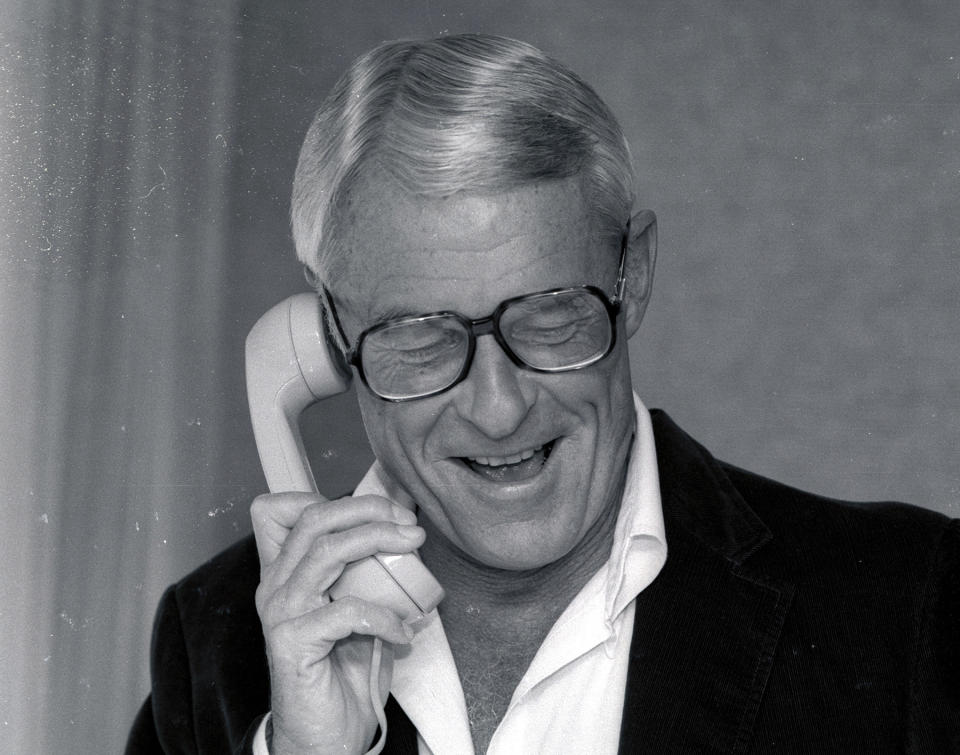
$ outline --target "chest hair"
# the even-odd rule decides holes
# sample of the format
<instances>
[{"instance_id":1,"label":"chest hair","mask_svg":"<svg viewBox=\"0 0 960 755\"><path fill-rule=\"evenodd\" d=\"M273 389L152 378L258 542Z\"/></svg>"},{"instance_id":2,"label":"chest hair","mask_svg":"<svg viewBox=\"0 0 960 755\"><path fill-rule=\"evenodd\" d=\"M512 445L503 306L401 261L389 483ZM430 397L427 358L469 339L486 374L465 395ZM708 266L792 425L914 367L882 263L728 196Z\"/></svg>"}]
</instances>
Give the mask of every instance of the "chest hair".
<instances>
[{"instance_id":1,"label":"chest hair","mask_svg":"<svg viewBox=\"0 0 960 755\"><path fill-rule=\"evenodd\" d=\"M461 635L456 638L449 638L464 694L470 728L475 750L478 755L485 753L494 733L504 716L516 687L529 666L540 645L540 638L494 637L484 632L472 637Z\"/></svg>"}]
</instances>

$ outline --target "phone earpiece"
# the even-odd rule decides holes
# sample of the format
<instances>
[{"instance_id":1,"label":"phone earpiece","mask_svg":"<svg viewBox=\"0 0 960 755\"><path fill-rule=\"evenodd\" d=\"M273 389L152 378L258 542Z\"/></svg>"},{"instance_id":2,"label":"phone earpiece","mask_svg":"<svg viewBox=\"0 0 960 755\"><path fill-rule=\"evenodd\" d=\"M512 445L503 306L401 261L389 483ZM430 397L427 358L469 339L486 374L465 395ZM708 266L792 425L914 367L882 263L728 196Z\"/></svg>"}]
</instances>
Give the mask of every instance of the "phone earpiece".
<instances>
[{"instance_id":1,"label":"phone earpiece","mask_svg":"<svg viewBox=\"0 0 960 755\"><path fill-rule=\"evenodd\" d=\"M311 391L318 400L348 390L351 372L340 350L330 343L327 327L322 314L319 296L307 293L291 296L288 300L290 309L289 316L291 338L301 373Z\"/></svg>"}]
</instances>

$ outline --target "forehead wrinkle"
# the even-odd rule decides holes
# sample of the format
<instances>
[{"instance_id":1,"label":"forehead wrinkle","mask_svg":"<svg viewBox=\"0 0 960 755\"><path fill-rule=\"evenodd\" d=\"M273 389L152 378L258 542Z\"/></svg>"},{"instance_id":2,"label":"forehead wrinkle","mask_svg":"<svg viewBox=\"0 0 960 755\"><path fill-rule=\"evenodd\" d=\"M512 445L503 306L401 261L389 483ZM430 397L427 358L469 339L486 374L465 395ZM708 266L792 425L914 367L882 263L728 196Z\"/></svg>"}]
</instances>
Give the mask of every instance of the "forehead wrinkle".
<instances>
[{"instance_id":1,"label":"forehead wrinkle","mask_svg":"<svg viewBox=\"0 0 960 755\"><path fill-rule=\"evenodd\" d=\"M357 284L369 281L370 277L351 266L349 272L345 271L340 277L338 287L342 295L336 297L339 303L354 317L362 321L376 311L376 305L384 300L383 292L385 288L395 290L401 287L393 283L397 281L403 281L407 277L402 272L388 273L381 276L374 277L373 288L362 297L352 296L343 296L342 291L354 291L363 290L362 286Z\"/></svg>"},{"instance_id":2,"label":"forehead wrinkle","mask_svg":"<svg viewBox=\"0 0 960 755\"><path fill-rule=\"evenodd\" d=\"M373 283L372 289L363 296L361 302L354 301L354 297L341 297L344 308L360 321L370 324L397 317L414 316L426 313L425 308L414 303L406 304L397 301L410 293L423 289L423 285L440 284L447 282L458 283L461 279L451 275L435 275L427 283L420 279L412 280L409 275L403 272L396 272L377 277ZM357 291L356 281L369 279L361 273L355 272L343 277L344 282L353 283L347 287Z\"/></svg>"},{"instance_id":3,"label":"forehead wrinkle","mask_svg":"<svg viewBox=\"0 0 960 755\"><path fill-rule=\"evenodd\" d=\"M483 292L487 301L478 301L474 312L442 301L431 304L428 297L432 287L443 290L446 284L456 286L476 279L442 272L442 258L447 254L470 253L466 249L461 252L455 250L423 251L426 258L440 258L441 262L434 264L429 279L413 277L405 271L383 272L373 278L371 291L365 293L360 302L353 301L352 297L336 297L347 311L365 327L394 318L424 315L438 311L454 311L467 316L485 316L501 301L507 298L557 287L591 284L604 288L604 280L594 280L598 273L597 257L585 250L585 272L581 275L545 278L539 273L558 251L551 248L540 248L532 255L514 259L511 266L500 274L485 281ZM347 287L358 291L357 282L372 283L363 271L353 268L341 280L351 285ZM526 271L532 268L538 272L535 276L527 276ZM525 285L517 285L523 278L530 278Z\"/></svg>"},{"instance_id":4,"label":"forehead wrinkle","mask_svg":"<svg viewBox=\"0 0 960 755\"><path fill-rule=\"evenodd\" d=\"M490 254L511 243L532 237L536 239L539 234L531 230L510 234L503 232L500 239L481 247L477 245L476 241L466 236L456 236L448 242L442 252L434 252L438 257L448 253L453 254ZM440 232L433 232L433 239L440 238Z\"/></svg>"}]
</instances>

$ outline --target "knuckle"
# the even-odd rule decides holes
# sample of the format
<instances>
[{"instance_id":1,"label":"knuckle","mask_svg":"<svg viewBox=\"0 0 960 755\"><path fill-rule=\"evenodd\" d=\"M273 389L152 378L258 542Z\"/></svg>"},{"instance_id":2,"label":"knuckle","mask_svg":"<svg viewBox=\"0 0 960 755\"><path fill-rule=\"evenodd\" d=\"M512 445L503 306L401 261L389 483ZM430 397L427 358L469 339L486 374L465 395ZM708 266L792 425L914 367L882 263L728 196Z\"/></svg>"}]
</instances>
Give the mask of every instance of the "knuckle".
<instances>
[{"instance_id":1,"label":"knuckle","mask_svg":"<svg viewBox=\"0 0 960 755\"><path fill-rule=\"evenodd\" d=\"M291 622L281 621L264 627L264 638L269 647L276 649L290 646L295 647L298 645L297 640L297 634L295 625Z\"/></svg>"},{"instance_id":2,"label":"knuckle","mask_svg":"<svg viewBox=\"0 0 960 755\"><path fill-rule=\"evenodd\" d=\"M269 505L269 494L262 494L255 497L250 506L250 510L251 518L256 522L263 520Z\"/></svg>"},{"instance_id":3,"label":"knuckle","mask_svg":"<svg viewBox=\"0 0 960 755\"><path fill-rule=\"evenodd\" d=\"M298 524L312 531L318 529L322 528L329 517L328 504L312 503L305 507L300 515Z\"/></svg>"},{"instance_id":4,"label":"knuckle","mask_svg":"<svg viewBox=\"0 0 960 755\"><path fill-rule=\"evenodd\" d=\"M264 602L260 616L263 626L275 629L301 613L302 609L298 601L293 600L287 589L281 588L268 596Z\"/></svg>"},{"instance_id":5,"label":"knuckle","mask_svg":"<svg viewBox=\"0 0 960 755\"><path fill-rule=\"evenodd\" d=\"M315 538L311 543L308 549L309 558L315 562L327 562L331 557L331 537L321 536Z\"/></svg>"},{"instance_id":6,"label":"knuckle","mask_svg":"<svg viewBox=\"0 0 960 755\"><path fill-rule=\"evenodd\" d=\"M277 599L277 591L271 591L265 588L262 590L258 588L256 596L256 603L262 623L266 626L271 626L275 624L280 617L279 614L280 603Z\"/></svg>"},{"instance_id":7,"label":"knuckle","mask_svg":"<svg viewBox=\"0 0 960 755\"><path fill-rule=\"evenodd\" d=\"M268 601L263 607L259 614L261 623L262 630L265 636L275 632L277 627L281 624L283 619L278 613L275 607Z\"/></svg>"},{"instance_id":8,"label":"knuckle","mask_svg":"<svg viewBox=\"0 0 960 755\"><path fill-rule=\"evenodd\" d=\"M255 603L258 613L262 618L266 608L266 606L270 596L266 586L261 582L256 589L255 594Z\"/></svg>"},{"instance_id":9,"label":"knuckle","mask_svg":"<svg viewBox=\"0 0 960 755\"><path fill-rule=\"evenodd\" d=\"M262 581L258 586L255 592L255 605L262 622L266 623L270 619L275 615L277 606L277 596L278 590L266 581Z\"/></svg>"}]
</instances>

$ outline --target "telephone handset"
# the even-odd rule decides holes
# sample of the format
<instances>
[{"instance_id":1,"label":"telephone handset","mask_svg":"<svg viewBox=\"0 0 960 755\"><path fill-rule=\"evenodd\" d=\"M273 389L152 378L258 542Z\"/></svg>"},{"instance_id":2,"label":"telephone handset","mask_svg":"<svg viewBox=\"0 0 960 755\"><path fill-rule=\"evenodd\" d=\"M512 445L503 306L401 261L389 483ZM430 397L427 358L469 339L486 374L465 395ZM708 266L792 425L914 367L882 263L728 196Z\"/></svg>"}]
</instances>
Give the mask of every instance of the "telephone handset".
<instances>
[{"instance_id":1,"label":"telephone handset","mask_svg":"<svg viewBox=\"0 0 960 755\"><path fill-rule=\"evenodd\" d=\"M318 492L299 430L298 419L304 409L318 400L348 390L350 373L337 364L329 351L321 318L319 298L315 293L300 293L292 296L269 309L251 329L246 341L246 371L248 398L254 434L267 483L271 492ZM443 599L443 589L415 554L377 554L348 565L329 593L334 600L351 595L391 608L404 620L414 625Z\"/></svg>"}]
</instances>

